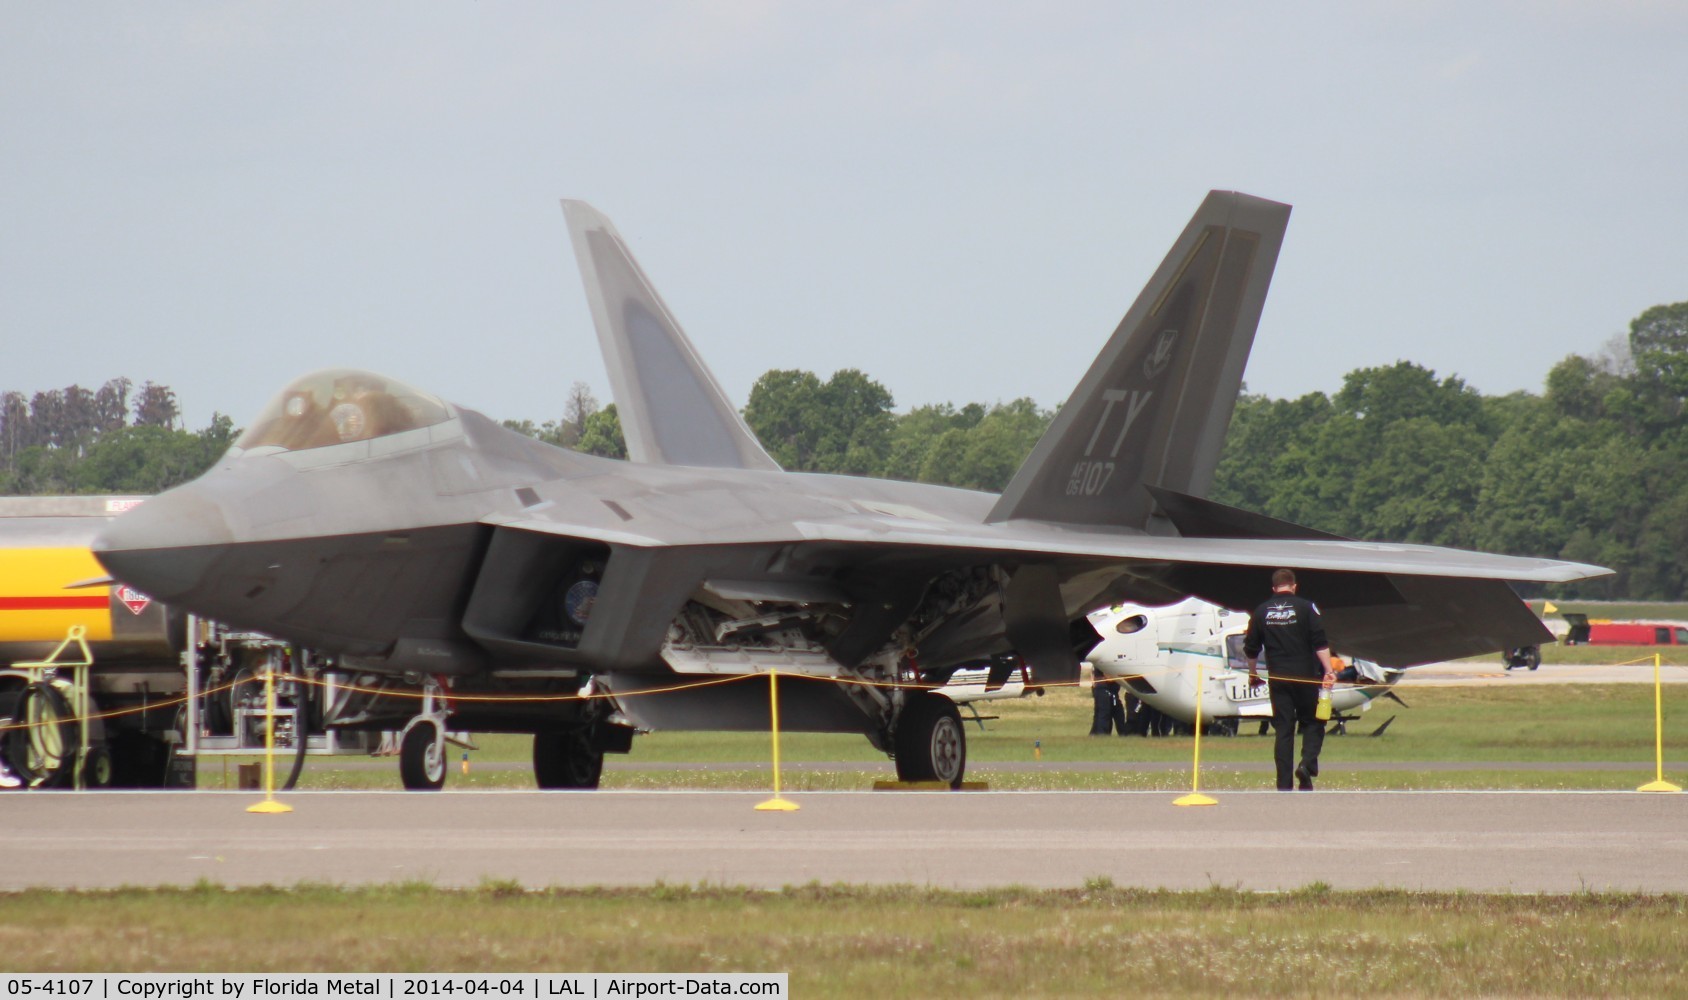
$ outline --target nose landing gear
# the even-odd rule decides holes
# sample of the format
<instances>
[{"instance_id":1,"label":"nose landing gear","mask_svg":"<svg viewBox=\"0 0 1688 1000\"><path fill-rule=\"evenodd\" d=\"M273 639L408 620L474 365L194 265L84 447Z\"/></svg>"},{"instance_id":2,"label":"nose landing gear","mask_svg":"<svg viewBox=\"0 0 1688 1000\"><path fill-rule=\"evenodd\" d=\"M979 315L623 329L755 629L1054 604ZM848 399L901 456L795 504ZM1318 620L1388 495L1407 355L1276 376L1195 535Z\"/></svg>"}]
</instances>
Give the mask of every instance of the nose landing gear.
<instances>
[{"instance_id":1,"label":"nose landing gear","mask_svg":"<svg viewBox=\"0 0 1688 1000\"><path fill-rule=\"evenodd\" d=\"M424 683L421 712L407 724L400 738L400 770L402 785L408 790L439 790L444 786L446 772L445 729L446 713L438 682L430 678Z\"/></svg>"}]
</instances>

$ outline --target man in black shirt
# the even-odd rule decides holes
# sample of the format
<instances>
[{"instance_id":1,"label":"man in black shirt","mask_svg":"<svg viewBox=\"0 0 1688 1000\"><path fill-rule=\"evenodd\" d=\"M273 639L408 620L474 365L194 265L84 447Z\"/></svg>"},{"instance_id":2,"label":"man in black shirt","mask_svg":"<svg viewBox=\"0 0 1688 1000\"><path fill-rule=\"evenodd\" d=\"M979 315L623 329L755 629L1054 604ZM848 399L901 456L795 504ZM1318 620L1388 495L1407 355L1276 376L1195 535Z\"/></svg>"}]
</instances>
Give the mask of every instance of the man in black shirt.
<instances>
[{"instance_id":1,"label":"man in black shirt","mask_svg":"<svg viewBox=\"0 0 1688 1000\"><path fill-rule=\"evenodd\" d=\"M1279 568L1272 576L1272 597L1252 612L1244 644L1251 688L1260 684L1257 662L1263 649L1266 653L1275 738L1275 757L1278 790L1291 790L1293 778L1301 790L1311 790L1318 771L1318 760L1327 724L1315 717L1319 692L1331 688L1334 678L1329 650L1319 611L1313 603L1296 595L1297 585L1293 571ZM1295 725L1299 722L1303 738L1301 762L1292 769Z\"/></svg>"}]
</instances>

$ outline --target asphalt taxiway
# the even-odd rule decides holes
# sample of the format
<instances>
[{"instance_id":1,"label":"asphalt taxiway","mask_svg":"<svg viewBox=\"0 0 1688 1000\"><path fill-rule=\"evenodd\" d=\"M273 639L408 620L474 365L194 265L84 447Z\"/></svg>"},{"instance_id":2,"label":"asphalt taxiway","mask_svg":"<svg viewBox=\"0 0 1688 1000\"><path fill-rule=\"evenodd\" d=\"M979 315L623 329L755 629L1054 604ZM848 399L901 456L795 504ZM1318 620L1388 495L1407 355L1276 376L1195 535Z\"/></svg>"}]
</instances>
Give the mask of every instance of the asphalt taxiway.
<instances>
[{"instance_id":1,"label":"asphalt taxiway","mask_svg":"<svg viewBox=\"0 0 1688 1000\"><path fill-rule=\"evenodd\" d=\"M441 886L473 886L485 880L514 880L525 886L638 886L661 882L774 888L812 883L1071 887L1100 876L1122 886L1288 890L1321 881L1334 887L1530 892L1625 890L1688 892L1688 794L1549 793L1226 792L1215 806L1179 807L1161 792L798 793L796 813L754 811L766 794L735 792L626 792L292 793L283 798L295 811L279 815L250 814L251 793L140 793L14 794L4 798L6 864L0 867L0 889L186 885L205 880L230 886L323 882L356 885L422 880Z\"/></svg>"}]
</instances>

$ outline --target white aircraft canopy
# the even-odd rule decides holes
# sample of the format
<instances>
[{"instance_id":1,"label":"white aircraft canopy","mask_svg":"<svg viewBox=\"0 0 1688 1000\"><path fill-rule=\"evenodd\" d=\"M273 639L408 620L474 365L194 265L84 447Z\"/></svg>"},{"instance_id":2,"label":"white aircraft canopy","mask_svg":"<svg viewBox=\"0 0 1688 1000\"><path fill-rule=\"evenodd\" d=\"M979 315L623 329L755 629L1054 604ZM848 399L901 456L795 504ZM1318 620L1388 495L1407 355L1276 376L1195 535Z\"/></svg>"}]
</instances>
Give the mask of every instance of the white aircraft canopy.
<instances>
[{"instance_id":1,"label":"white aircraft canopy","mask_svg":"<svg viewBox=\"0 0 1688 1000\"><path fill-rule=\"evenodd\" d=\"M265 447L287 450L305 450L382 437L445 422L453 416L442 400L402 383L364 371L332 368L297 379L272 400L234 445L244 450Z\"/></svg>"}]
</instances>

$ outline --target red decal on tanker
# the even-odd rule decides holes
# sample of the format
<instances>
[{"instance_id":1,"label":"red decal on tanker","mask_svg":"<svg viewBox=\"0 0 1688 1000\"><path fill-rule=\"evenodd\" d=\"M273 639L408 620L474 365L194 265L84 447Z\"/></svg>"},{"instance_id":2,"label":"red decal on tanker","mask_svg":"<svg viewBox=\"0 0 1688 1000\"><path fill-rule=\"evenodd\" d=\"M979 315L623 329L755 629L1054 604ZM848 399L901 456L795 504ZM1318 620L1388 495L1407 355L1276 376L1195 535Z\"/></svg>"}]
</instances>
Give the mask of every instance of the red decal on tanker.
<instances>
[{"instance_id":1,"label":"red decal on tanker","mask_svg":"<svg viewBox=\"0 0 1688 1000\"><path fill-rule=\"evenodd\" d=\"M119 586L118 591L118 598L134 615L139 616L151 604L151 598L127 586Z\"/></svg>"}]
</instances>

